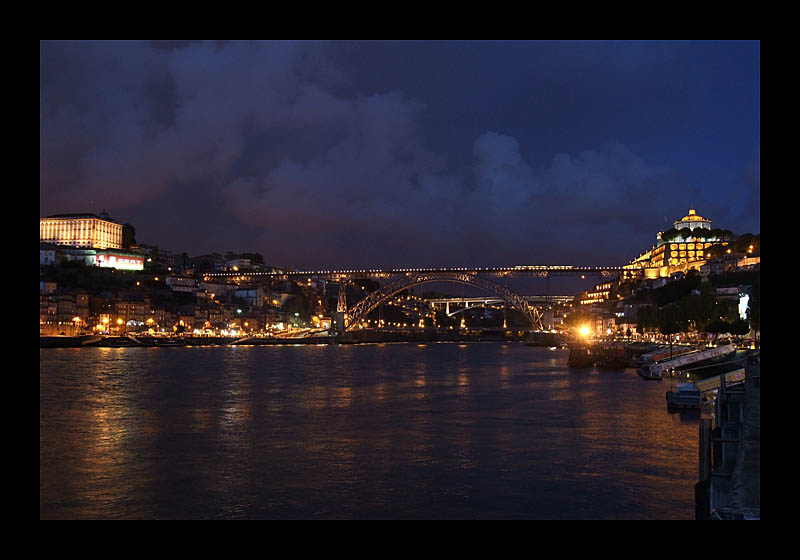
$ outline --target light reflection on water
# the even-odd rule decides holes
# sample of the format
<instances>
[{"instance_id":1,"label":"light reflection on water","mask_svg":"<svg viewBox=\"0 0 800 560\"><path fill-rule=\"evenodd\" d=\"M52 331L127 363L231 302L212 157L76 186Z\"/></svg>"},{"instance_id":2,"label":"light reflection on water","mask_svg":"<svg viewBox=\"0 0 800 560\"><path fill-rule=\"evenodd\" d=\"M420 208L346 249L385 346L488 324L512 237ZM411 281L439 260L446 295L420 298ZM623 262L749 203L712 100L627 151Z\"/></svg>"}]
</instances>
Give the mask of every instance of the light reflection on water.
<instances>
[{"instance_id":1,"label":"light reflection on water","mask_svg":"<svg viewBox=\"0 0 800 560\"><path fill-rule=\"evenodd\" d=\"M667 413L662 384L640 380L633 371L568 370L565 352L514 344L384 344L349 346L273 346L257 347L40 349L40 518L430 518L693 519L693 494L697 465L697 417Z\"/></svg>"}]
</instances>

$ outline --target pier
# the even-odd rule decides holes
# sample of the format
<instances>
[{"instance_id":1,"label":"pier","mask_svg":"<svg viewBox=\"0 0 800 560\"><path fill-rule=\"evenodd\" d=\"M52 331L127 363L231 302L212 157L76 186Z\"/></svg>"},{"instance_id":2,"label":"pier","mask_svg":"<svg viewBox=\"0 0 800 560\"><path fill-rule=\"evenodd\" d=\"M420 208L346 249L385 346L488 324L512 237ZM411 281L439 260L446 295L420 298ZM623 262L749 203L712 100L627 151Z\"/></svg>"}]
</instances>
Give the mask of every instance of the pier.
<instances>
[{"instance_id":1,"label":"pier","mask_svg":"<svg viewBox=\"0 0 800 560\"><path fill-rule=\"evenodd\" d=\"M713 414L704 414L699 426L699 481L695 487L696 501L696 520L760 520L760 356L754 356L745 367L746 376L743 384L728 386L722 382L713 405Z\"/></svg>"}]
</instances>

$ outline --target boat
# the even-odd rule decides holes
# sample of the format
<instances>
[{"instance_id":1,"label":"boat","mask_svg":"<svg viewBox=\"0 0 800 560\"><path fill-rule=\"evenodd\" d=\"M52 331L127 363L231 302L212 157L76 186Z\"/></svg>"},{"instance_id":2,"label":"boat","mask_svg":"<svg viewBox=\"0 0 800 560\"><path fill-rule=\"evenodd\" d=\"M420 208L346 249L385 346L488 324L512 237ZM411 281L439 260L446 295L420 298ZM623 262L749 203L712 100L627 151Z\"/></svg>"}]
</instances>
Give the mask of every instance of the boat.
<instances>
[{"instance_id":1,"label":"boat","mask_svg":"<svg viewBox=\"0 0 800 560\"><path fill-rule=\"evenodd\" d=\"M688 368L683 368L683 372L690 374L691 378L696 381L702 379L718 376L742 368L750 355L752 355L752 351L748 350L737 350L733 353L697 363Z\"/></svg>"},{"instance_id":2,"label":"boat","mask_svg":"<svg viewBox=\"0 0 800 560\"><path fill-rule=\"evenodd\" d=\"M79 337L67 336L40 336L40 348L69 348L80 347L81 343Z\"/></svg>"},{"instance_id":3,"label":"boat","mask_svg":"<svg viewBox=\"0 0 800 560\"><path fill-rule=\"evenodd\" d=\"M676 357L697 350L697 348L692 346L674 345L672 349L667 346L660 346L655 350L638 356L634 361L634 365L638 367L648 364Z\"/></svg>"},{"instance_id":4,"label":"boat","mask_svg":"<svg viewBox=\"0 0 800 560\"><path fill-rule=\"evenodd\" d=\"M186 340L181 339L162 338L164 339L155 339L155 347L178 347L187 345Z\"/></svg>"},{"instance_id":5,"label":"boat","mask_svg":"<svg viewBox=\"0 0 800 560\"><path fill-rule=\"evenodd\" d=\"M568 366L572 368L587 368L595 365L597 357L589 346L582 345L570 346L570 353L568 359Z\"/></svg>"},{"instance_id":6,"label":"boat","mask_svg":"<svg viewBox=\"0 0 800 560\"><path fill-rule=\"evenodd\" d=\"M130 347L139 346L138 342L133 340L127 336L111 336L107 337L104 337L102 341L102 346L109 347Z\"/></svg>"},{"instance_id":7,"label":"boat","mask_svg":"<svg viewBox=\"0 0 800 560\"><path fill-rule=\"evenodd\" d=\"M745 381L746 373L745 368L738 368L723 374L700 380L695 382L695 386L702 392L718 390L722 383L723 377L726 386L743 383Z\"/></svg>"},{"instance_id":8,"label":"boat","mask_svg":"<svg viewBox=\"0 0 800 560\"><path fill-rule=\"evenodd\" d=\"M552 346L560 347L564 345L564 337L560 333L542 332L532 332L525 338L525 346L550 347L554 347Z\"/></svg>"},{"instance_id":9,"label":"boat","mask_svg":"<svg viewBox=\"0 0 800 560\"><path fill-rule=\"evenodd\" d=\"M736 349L734 345L727 345L718 347L690 352L671 359L665 360L650 364L646 364L637 369L637 373L644 379L649 380L661 380L665 375L670 375L679 370L703 362L723 357L728 355L734 353Z\"/></svg>"},{"instance_id":10,"label":"boat","mask_svg":"<svg viewBox=\"0 0 800 560\"><path fill-rule=\"evenodd\" d=\"M597 367L608 370L619 370L627 367L627 361L624 346L617 344L608 344L600 347L596 363Z\"/></svg>"},{"instance_id":11,"label":"boat","mask_svg":"<svg viewBox=\"0 0 800 560\"><path fill-rule=\"evenodd\" d=\"M678 408L699 408L701 404L701 393L697 386L693 383L687 382L680 382L676 384L676 391L666 391L666 397L668 410L672 410Z\"/></svg>"}]
</instances>

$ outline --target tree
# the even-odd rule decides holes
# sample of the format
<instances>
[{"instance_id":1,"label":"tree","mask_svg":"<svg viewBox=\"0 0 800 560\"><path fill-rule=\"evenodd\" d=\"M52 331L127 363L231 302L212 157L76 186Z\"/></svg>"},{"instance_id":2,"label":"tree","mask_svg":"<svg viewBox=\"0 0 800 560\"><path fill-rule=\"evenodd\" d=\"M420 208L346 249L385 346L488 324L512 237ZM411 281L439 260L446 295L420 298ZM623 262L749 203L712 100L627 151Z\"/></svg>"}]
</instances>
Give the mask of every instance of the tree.
<instances>
[{"instance_id":1,"label":"tree","mask_svg":"<svg viewBox=\"0 0 800 560\"><path fill-rule=\"evenodd\" d=\"M642 306L637 311L637 323L638 331L641 332L650 331L658 328L657 309L651 306Z\"/></svg>"},{"instance_id":2,"label":"tree","mask_svg":"<svg viewBox=\"0 0 800 560\"><path fill-rule=\"evenodd\" d=\"M746 335L750 331L750 327L747 321L742 318L737 319L731 324L730 329L731 334L738 336L742 336Z\"/></svg>"},{"instance_id":3,"label":"tree","mask_svg":"<svg viewBox=\"0 0 800 560\"><path fill-rule=\"evenodd\" d=\"M672 348L673 342L672 335L682 332L684 329L681 321L676 311L671 305L666 308L659 310L658 327L661 334L669 336L670 352L670 357L672 357Z\"/></svg>"},{"instance_id":4,"label":"tree","mask_svg":"<svg viewBox=\"0 0 800 560\"><path fill-rule=\"evenodd\" d=\"M752 245L754 251L760 251L760 235L754 235L750 233L746 233L739 236L732 244L735 251L742 253L748 253Z\"/></svg>"},{"instance_id":5,"label":"tree","mask_svg":"<svg viewBox=\"0 0 800 560\"><path fill-rule=\"evenodd\" d=\"M698 288L699 294L692 293L679 300L677 304L679 306L682 318L693 324L696 331L704 338L707 331L707 327L720 311L719 303L712 287L704 284Z\"/></svg>"},{"instance_id":6,"label":"tree","mask_svg":"<svg viewBox=\"0 0 800 560\"><path fill-rule=\"evenodd\" d=\"M729 332L729 328L728 324L724 321L720 319L715 319L708 324L706 328L707 332L713 335L712 343L715 342L719 334L725 333Z\"/></svg>"},{"instance_id":7,"label":"tree","mask_svg":"<svg viewBox=\"0 0 800 560\"><path fill-rule=\"evenodd\" d=\"M718 259L724 257L727 249L723 245L719 244L715 244L705 250L707 258Z\"/></svg>"},{"instance_id":8,"label":"tree","mask_svg":"<svg viewBox=\"0 0 800 560\"><path fill-rule=\"evenodd\" d=\"M681 235L680 231L673 227L667 230L661 234L661 240L666 242L675 239Z\"/></svg>"},{"instance_id":9,"label":"tree","mask_svg":"<svg viewBox=\"0 0 800 560\"><path fill-rule=\"evenodd\" d=\"M127 223L122 226L122 244L123 248L127 249L136 244L136 237L135 239L136 231L133 225Z\"/></svg>"}]
</instances>

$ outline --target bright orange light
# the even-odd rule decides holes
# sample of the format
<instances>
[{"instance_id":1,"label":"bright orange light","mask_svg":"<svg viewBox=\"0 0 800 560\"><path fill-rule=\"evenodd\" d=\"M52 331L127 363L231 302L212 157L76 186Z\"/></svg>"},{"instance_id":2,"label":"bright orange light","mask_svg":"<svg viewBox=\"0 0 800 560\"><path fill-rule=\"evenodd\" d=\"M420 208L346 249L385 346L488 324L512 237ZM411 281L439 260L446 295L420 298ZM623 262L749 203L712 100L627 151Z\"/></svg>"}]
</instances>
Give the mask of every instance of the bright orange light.
<instances>
[{"instance_id":1,"label":"bright orange light","mask_svg":"<svg viewBox=\"0 0 800 560\"><path fill-rule=\"evenodd\" d=\"M589 327L586 325L584 325L580 327L579 332L580 336L585 337L589 336L590 331Z\"/></svg>"}]
</instances>

